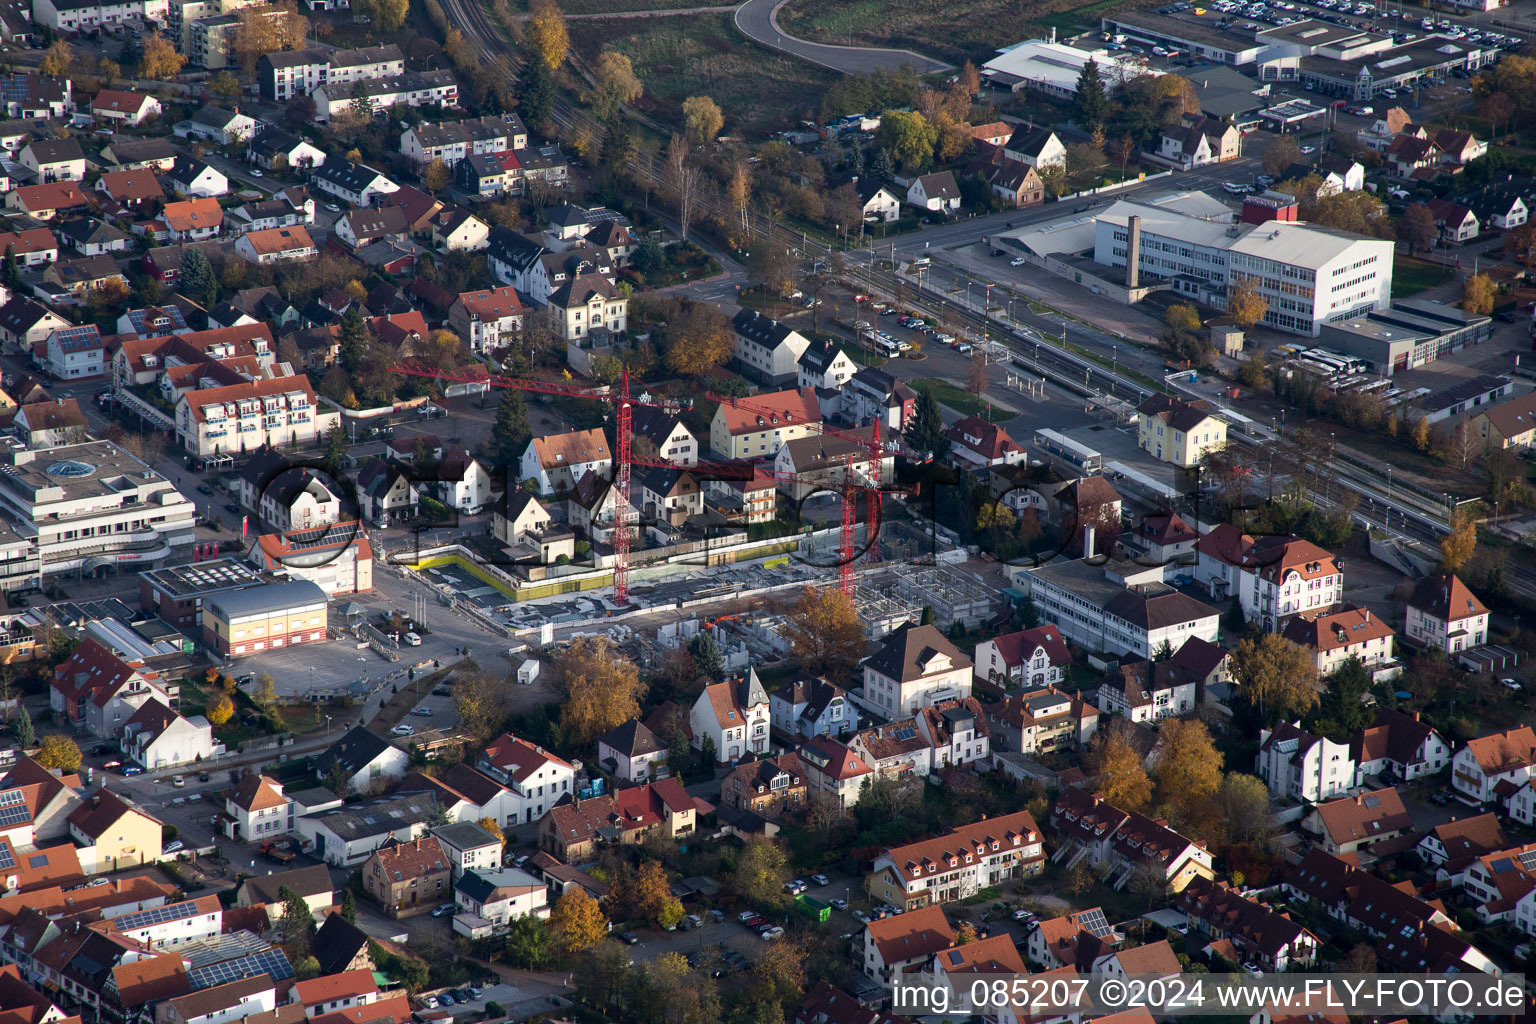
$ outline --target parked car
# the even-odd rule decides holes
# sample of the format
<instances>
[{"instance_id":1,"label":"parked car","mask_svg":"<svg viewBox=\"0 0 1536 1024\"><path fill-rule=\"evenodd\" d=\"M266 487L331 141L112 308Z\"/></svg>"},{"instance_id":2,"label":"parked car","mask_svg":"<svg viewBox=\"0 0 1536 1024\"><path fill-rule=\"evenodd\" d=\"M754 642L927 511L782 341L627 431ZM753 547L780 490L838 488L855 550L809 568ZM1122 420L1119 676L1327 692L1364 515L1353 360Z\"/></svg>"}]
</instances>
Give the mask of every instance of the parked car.
<instances>
[{"instance_id":1,"label":"parked car","mask_svg":"<svg viewBox=\"0 0 1536 1024\"><path fill-rule=\"evenodd\" d=\"M162 851L165 854L176 853L184 848L184 843L180 840L172 840L171 842L164 845Z\"/></svg>"},{"instance_id":2,"label":"parked car","mask_svg":"<svg viewBox=\"0 0 1536 1024\"><path fill-rule=\"evenodd\" d=\"M422 643L422 638L414 632L407 632L403 638L406 645L411 646L420 646Z\"/></svg>"},{"instance_id":3,"label":"parked car","mask_svg":"<svg viewBox=\"0 0 1536 1024\"><path fill-rule=\"evenodd\" d=\"M415 726L406 723L402 723L397 725L390 730L390 734L396 736L410 736L415 734Z\"/></svg>"},{"instance_id":4,"label":"parked car","mask_svg":"<svg viewBox=\"0 0 1536 1024\"><path fill-rule=\"evenodd\" d=\"M618 939L627 945L634 945L638 944L640 940L638 935L631 931L623 931L618 934Z\"/></svg>"},{"instance_id":5,"label":"parked car","mask_svg":"<svg viewBox=\"0 0 1536 1024\"><path fill-rule=\"evenodd\" d=\"M841 898L833 898L828 901L830 906L840 911L845 911L848 909L848 905L847 901Z\"/></svg>"},{"instance_id":6,"label":"parked car","mask_svg":"<svg viewBox=\"0 0 1536 1024\"><path fill-rule=\"evenodd\" d=\"M421 999L421 1006L426 1009L436 1009L440 1006L438 999L432 995L427 995Z\"/></svg>"},{"instance_id":7,"label":"parked car","mask_svg":"<svg viewBox=\"0 0 1536 1024\"><path fill-rule=\"evenodd\" d=\"M199 484L196 489L200 493L206 495L212 495L214 491L212 487L206 484Z\"/></svg>"},{"instance_id":8,"label":"parked car","mask_svg":"<svg viewBox=\"0 0 1536 1024\"><path fill-rule=\"evenodd\" d=\"M131 765L124 768L122 772L123 776L127 777L131 777L143 774L145 770L141 767L136 765Z\"/></svg>"},{"instance_id":9,"label":"parked car","mask_svg":"<svg viewBox=\"0 0 1536 1024\"><path fill-rule=\"evenodd\" d=\"M439 1001L441 1005L445 1007L455 1005L456 1001L450 992L444 992L439 994Z\"/></svg>"},{"instance_id":10,"label":"parked car","mask_svg":"<svg viewBox=\"0 0 1536 1024\"><path fill-rule=\"evenodd\" d=\"M1009 261L1011 267L1019 267L1024 265L1028 262L1024 257L1015 257Z\"/></svg>"},{"instance_id":11,"label":"parked car","mask_svg":"<svg viewBox=\"0 0 1536 1024\"><path fill-rule=\"evenodd\" d=\"M758 916L755 911L747 910L738 914L738 921L744 924L752 918Z\"/></svg>"},{"instance_id":12,"label":"parked car","mask_svg":"<svg viewBox=\"0 0 1536 1024\"><path fill-rule=\"evenodd\" d=\"M171 777L169 781L172 786L176 788L183 788L186 784L186 779L182 776L179 775Z\"/></svg>"},{"instance_id":13,"label":"parked car","mask_svg":"<svg viewBox=\"0 0 1536 1024\"><path fill-rule=\"evenodd\" d=\"M423 706L419 706L412 709L411 714L414 715L424 717L431 717L434 713L432 709Z\"/></svg>"},{"instance_id":14,"label":"parked car","mask_svg":"<svg viewBox=\"0 0 1536 1024\"><path fill-rule=\"evenodd\" d=\"M855 919L864 924L868 924L871 919L870 915L862 909L857 909L852 912L852 915Z\"/></svg>"},{"instance_id":15,"label":"parked car","mask_svg":"<svg viewBox=\"0 0 1536 1024\"><path fill-rule=\"evenodd\" d=\"M811 876L811 882L818 887L829 885L829 878L823 874L817 873Z\"/></svg>"},{"instance_id":16,"label":"parked car","mask_svg":"<svg viewBox=\"0 0 1536 1024\"><path fill-rule=\"evenodd\" d=\"M452 903L448 903L437 906L430 914L436 918L451 916L456 912L456 905Z\"/></svg>"}]
</instances>

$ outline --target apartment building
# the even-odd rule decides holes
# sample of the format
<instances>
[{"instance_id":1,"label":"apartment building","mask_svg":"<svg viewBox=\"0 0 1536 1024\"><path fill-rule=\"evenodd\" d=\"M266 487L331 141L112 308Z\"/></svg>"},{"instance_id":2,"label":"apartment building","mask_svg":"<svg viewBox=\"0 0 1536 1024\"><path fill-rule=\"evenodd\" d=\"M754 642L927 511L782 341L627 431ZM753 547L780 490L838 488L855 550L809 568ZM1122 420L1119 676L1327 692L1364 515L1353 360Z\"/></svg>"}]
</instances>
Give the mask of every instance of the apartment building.
<instances>
[{"instance_id":1,"label":"apartment building","mask_svg":"<svg viewBox=\"0 0 1536 1024\"><path fill-rule=\"evenodd\" d=\"M1276 801L1317 803L1350 794L1355 787L1357 767L1349 746L1307 733L1296 723L1288 723L1271 730L1262 730L1260 750L1256 758L1256 773L1266 784Z\"/></svg>"},{"instance_id":2,"label":"apartment building","mask_svg":"<svg viewBox=\"0 0 1536 1024\"><path fill-rule=\"evenodd\" d=\"M177 437L184 450L197 456L250 451L264 446L283 447L313 443L327 431L337 415L324 413L318 408L311 385L304 376L265 379L183 393L176 405L175 420Z\"/></svg>"},{"instance_id":3,"label":"apartment building","mask_svg":"<svg viewBox=\"0 0 1536 1024\"><path fill-rule=\"evenodd\" d=\"M709 447L726 459L757 459L774 457L786 441L819 433L822 418L820 407L813 389L802 388L757 395L734 402L720 402L711 422Z\"/></svg>"},{"instance_id":4,"label":"apartment building","mask_svg":"<svg viewBox=\"0 0 1536 1024\"><path fill-rule=\"evenodd\" d=\"M1490 802L1497 796L1501 786L1512 793L1536 777L1536 732L1529 725L1478 737L1470 741L1452 757L1451 785L1459 793L1478 803Z\"/></svg>"},{"instance_id":5,"label":"apartment building","mask_svg":"<svg viewBox=\"0 0 1536 1024\"><path fill-rule=\"evenodd\" d=\"M1143 277L1172 280L1175 292L1224 310L1230 290L1251 279L1268 304L1262 323L1276 329L1307 336L1318 336L1324 323L1363 314L1390 305L1393 242L1294 222L1271 221L1260 224L1231 224L1227 218L1208 219L1150 205L1120 203L1096 219L1094 261L1100 264L1125 269L1129 286L1137 287ZM1134 250L1137 258L1129 261L1127 254Z\"/></svg>"},{"instance_id":6,"label":"apartment building","mask_svg":"<svg viewBox=\"0 0 1536 1024\"><path fill-rule=\"evenodd\" d=\"M1165 646L1175 653L1190 638L1216 643L1221 612L1161 582L1162 567L1149 569L1136 563L1112 560L1099 564L1085 559L1027 569L1014 574L1014 585L1027 589L1042 621L1055 625L1066 640L1098 652L1149 659Z\"/></svg>"},{"instance_id":7,"label":"apartment building","mask_svg":"<svg viewBox=\"0 0 1536 1024\"><path fill-rule=\"evenodd\" d=\"M742 757L765 752L768 748L771 715L769 698L754 670L750 670L745 679L716 683L706 687L692 706L689 720L694 746L703 749L704 742L708 739L718 762L732 762Z\"/></svg>"},{"instance_id":8,"label":"apartment building","mask_svg":"<svg viewBox=\"0 0 1536 1024\"><path fill-rule=\"evenodd\" d=\"M1384 679L1402 670L1394 655L1395 631L1379 616L1373 615L1368 608L1348 607L1335 612L1298 615L1290 620L1281 634L1312 651L1318 674L1322 678L1332 674L1351 658L1358 659L1375 677Z\"/></svg>"},{"instance_id":9,"label":"apartment building","mask_svg":"<svg viewBox=\"0 0 1536 1024\"><path fill-rule=\"evenodd\" d=\"M906 911L966 898L985 888L1010 880L1038 875L1044 868L1044 838L1029 811L1021 811L954 828L944 835L884 851L873 861L867 886L874 897Z\"/></svg>"},{"instance_id":10,"label":"apartment building","mask_svg":"<svg viewBox=\"0 0 1536 1024\"><path fill-rule=\"evenodd\" d=\"M528 146L528 131L517 115L508 113L449 122L423 123L408 128L402 133L399 150L406 157L420 164L426 164L441 158L451 169L461 160L473 155L522 150Z\"/></svg>"},{"instance_id":11,"label":"apartment building","mask_svg":"<svg viewBox=\"0 0 1536 1024\"><path fill-rule=\"evenodd\" d=\"M1418 580L1407 603L1405 633L1409 641L1418 646L1452 654L1487 643L1489 610L1454 573L1438 573Z\"/></svg>"},{"instance_id":12,"label":"apartment building","mask_svg":"<svg viewBox=\"0 0 1536 1024\"><path fill-rule=\"evenodd\" d=\"M459 89L457 80L452 71L444 70L405 73L343 81L337 79L333 70L330 80L311 94L317 109L317 121L327 121L334 111L347 107L360 98L375 112L398 105L417 107L426 105L454 107L458 105Z\"/></svg>"},{"instance_id":13,"label":"apartment building","mask_svg":"<svg viewBox=\"0 0 1536 1024\"><path fill-rule=\"evenodd\" d=\"M1167 892L1178 893L1197 878L1214 879L1214 859L1203 843L1191 840L1169 827L1165 821L1115 807L1097 794L1069 787L1063 790L1052 805L1050 821L1065 845L1082 850L1090 865L1111 875L1117 888L1125 884L1138 870L1150 870L1160 876Z\"/></svg>"},{"instance_id":14,"label":"apartment building","mask_svg":"<svg viewBox=\"0 0 1536 1024\"><path fill-rule=\"evenodd\" d=\"M890 719L905 718L924 708L946 701L971 697L974 671L973 663L933 625L920 625L908 622L884 637L873 654L862 662L863 698Z\"/></svg>"},{"instance_id":15,"label":"apartment building","mask_svg":"<svg viewBox=\"0 0 1536 1024\"><path fill-rule=\"evenodd\" d=\"M520 336L524 317L524 309L513 286L502 286L496 288L460 293L449 310L448 319L450 327L467 342L472 352L479 353L509 345Z\"/></svg>"}]
</instances>

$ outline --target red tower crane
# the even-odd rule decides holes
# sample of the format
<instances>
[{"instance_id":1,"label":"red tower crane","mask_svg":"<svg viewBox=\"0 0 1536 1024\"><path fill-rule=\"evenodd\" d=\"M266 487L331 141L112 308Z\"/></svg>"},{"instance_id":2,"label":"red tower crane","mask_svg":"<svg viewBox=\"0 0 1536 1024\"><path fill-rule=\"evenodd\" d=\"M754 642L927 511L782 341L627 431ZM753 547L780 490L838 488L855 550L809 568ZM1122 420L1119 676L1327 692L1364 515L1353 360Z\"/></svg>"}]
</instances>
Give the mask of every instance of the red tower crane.
<instances>
[{"instance_id":1,"label":"red tower crane","mask_svg":"<svg viewBox=\"0 0 1536 1024\"><path fill-rule=\"evenodd\" d=\"M485 377L441 371L430 367L402 363L391 367L392 371L408 375L471 383L485 383L489 386L607 402L616 406L615 510L613 602L620 607L628 603L629 552L630 546L629 525L631 514L631 466L638 465L648 467L696 469L718 479L752 479L754 467L738 462L699 462L692 466L682 467L670 462L634 458L631 446L632 408L639 405L675 412L682 407L676 402L643 401L630 395L628 374L624 374L618 389L614 389L499 375Z\"/></svg>"}]
</instances>

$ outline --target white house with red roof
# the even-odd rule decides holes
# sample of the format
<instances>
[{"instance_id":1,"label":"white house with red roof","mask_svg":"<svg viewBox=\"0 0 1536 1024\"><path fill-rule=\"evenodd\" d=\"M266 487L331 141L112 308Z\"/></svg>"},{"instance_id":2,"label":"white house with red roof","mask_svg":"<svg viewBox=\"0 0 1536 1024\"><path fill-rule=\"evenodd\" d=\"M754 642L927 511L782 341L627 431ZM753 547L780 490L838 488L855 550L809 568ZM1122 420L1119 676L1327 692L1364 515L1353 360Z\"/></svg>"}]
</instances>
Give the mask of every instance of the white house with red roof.
<instances>
[{"instance_id":1,"label":"white house with red roof","mask_svg":"<svg viewBox=\"0 0 1536 1024\"><path fill-rule=\"evenodd\" d=\"M952 765L985 764L991 756L990 729L980 702L971 696L963 699L945 701L919 710L915 717L915 728L931 748L931 770L936 771Z\"/></svg>"},{"instance_id":2,"label":"white house with red roof","mask_svg":"<svg viewBox=\"0 0 1536 1024\"><path fill-rule=\"evenodd\" d=\"M379 1000L380 994L373 972L366 969L357 969L296 982L290 991L288 1002L303 1006L306 1019L312 1019L323 1014L372 1004Z\"/></svg>"},{"instance_id":3,"label":"white house with red roof","mask_svg":"<svg viewBox=\"0 0 1536 1024\"><path fill-rule=\"evenodd\" d=\"M1224 523L1196 541L1195 579L1205 585L1215 600L1238 598L1246 620L1269 632L1279 632L1292 617L1331 610L1343 599L1343 573L1334 555L1310 541L1287 535L1254 538Z\"/></svg>"},{"instance_id":4,"label":"white house with red roof","mask_svg":"<svg viewBox=\"0 0 1536 1024\"><path fill-rule=\"evenodd\" d=\"M1115 888L1121 888L1137 870L1151 869L1160 874L1168 891L1178 893L1197 878L1214 879L1214 859L1202 841L1191 840L1171 828L1166 821L1116 807L1097 794L1069 787L1060 792L1051 809L1051 823L1069 852L1061 855L1068 866L1085 857L1090 865L1113 875Z\"/></svg>"},{"instance_id":5,"label":"white house with red roof","mask_svg":"<svg viewBox=\"0 0 1536 1024\"><path fill-rule=\"evenodd\" d=\"M1166 565L1172 563L1193 562L1195 558L1195 546L1200 536L1177 512L1167 512L1145 516L1135 528L1134 535L1136 542L1144 548L1148 558L1158 564Z\"/></svg>"},{"instance_id":6,"label":"white house with red roof","mask_svg":"<svg viewBox=\"0 0 1536 1024\"><path fill-rule=\"evenodd\" d=\"M1020 811L960 826L943 835L886 850L874 860L866 888L875 897L905 910L963 899L1004 881L1038 875L1044 868L1044 838L1029 811Z\"/></svg>"},{"instance_id":7,"label":"white house with red roof","mask_svg":"<svg viewBox=\"0 0 1536 1024\"><path fill-rule=\"evenodd\" d=\"M955 936L941 906L934 904L901 914L870 921L864 927L862 937L862 969L869 978L888 986L892 984L897 974L925 963L935 953L953 945Z\"/></svg>"},{"instance_id":8,"label":"white house with red roof","mask_svg":"<svg viewBox=\"0 0 1536 1024\"><path fill-rule=\"evenodd\" d=\"M223 819L225 823L224 832L230 838L247 842L273 838L287 833L289 829L289 800L285 794L283 784L264 775L247 774L225 795Z\"/></svg>"},{"instance_id":9,"label":"white house with red roof","mask_svg":"<svg viewBox=\"0 0 1536 1024\"><path fill-rule=\"evenodd\" d=\"M764 753L768 750L771 715L770 700L755 671L750 669L746 678L712 684L706 687L692 706L689 719L692 745L703 751L706 738L711 743L716 760L721 763L733 762L747 755Z\"/></svg>"},{"instance_id":10,"label":"white house with red roof","mask_svg":"<svg viewBox=\"0 0 1536 1024\"><path fill-rule=\"evenodd\" d=\"M842 743L825 736L818 736L807 741L799 748L798 755L805 769L809 788L813 796L818 795L833 802L842 811L850 810L857 804L865 781L873 776L873 769L855 753Z\"/></svg>"},{"instance_id":11,"label":"white house with red roof","mask_svg":"<svg viewBox=\"0 0 1536 1024\"><path fill-rule=\"evenodd\" d=\"M1026 459L1026 452L1002 427L976 416L968 416L954 422L945 432L950 442L950 454L957 463L966 467L986 467L1020 464Z\"/></svg>"},{"instance_id":12,"label":"white house with red roof","mask_svg":"<svg viewBox=\"0 0 1536 1024\"><path fill-rule=\"evenodd\" d=\"M1482 804L1512 794L1533 779L1533 771L1536 767L1536 732L1529 725L1471 739L1452 759L1452 784L1456 791Z\"/></svg>"},{"instance_id":13,"label":"white house with red roof","mask_svg":"<svg viewBox=\"0 0 1536 1024\"><path fill-rule=\"evenodd\" d=\"M1435 729L1421 720L1419 712L1407 713L1390 709L1380 709L1372 725L1357 732L1349 744L1359 780L1385 775L1397 781L1409 781L1423 776L1437 773L1451 762L1451 747Z\"/></svg>"},{"instance_id":14,"label":"white house with red roof","mask_svg":"<svg viewBox=\"0 0 1536 1024\"><path fill-rule=\"evenodd\" d=\"M1409 641L1422 647L1435 649L1453 654L1487 642L1489 613L1487 608L1455 574L1442 572L1420 579L1407 603L1405 633Z\"/></svg>"},{"instance_id":15,"label":"white house with red roof","mask_svg":"<svg viewBox=\"0 0 1536 1024\"><path fill-rule=\"evenodd\" d=\"M50 694L50 705L56 716L75 726L83 725L94 735L104 738L116 738L130 718L153 697L169 706L177 692L143 663L125 661L95 639L86 638L68 659L56 668Z\"/></svg>"},{"instance_id":16,"label":"white house with red roof","mask_svg":"<svg viewBox=\"0 0 1536 1024\"><path fill-rule=\"evenodd\" d=\"M1049 687L1004 697L1002 701L986 705L990 745L995 750L1031 754L1062 749L1082 749L1097 731L1099 712L1095 706L1054 687Z\"/></svg>"},{"instance_id":17,"label":"white house with red roof","mask_svg":"<svg viewBox=\"0 0 1536 1024\"><path fill-rule=\"evenodd\" d=\"M136 127L151 117L158 116L162 111L162 105L155 97L142 93L110 89L102 89L91 102L91 115L98 121Z\"/></svg>"},{"instance_id":18,"label":"white house with red roof","mask_svg":"<svg viewBox=\"0 0 1536 1024\"><path fill-rule=\"evenodd\" d=\"M1031 689L1060 685L1072 661L1066 643L1056 625L1046 624L993 638L978 644L974 653L974 678L976 683L983 683L1004 690L1019 686Z\"/></svg>"},{"instance_id":19,"label":"white house with red roof","mask_svg":"<svg viewBox=\"0 0 1536 1024\"><path fill-rule=\"evenodd\" d=\"M1297 616L1289 621L1281 632L1283 636L1312 651L1318 675L1327 676L1338 670L1349 658L1356 658L1371 672L1373 679L1384 680L1399 675L1402 669L1394 654L1395 630L1381 617L1362 607L1346 607L1337 611Z\"/></svg>"},{"instance_id":20,"label":"white house with red roof","mask_svg":"<svg viewBox=\"0 0 1536 1024\"><path fill-rule=\"evenodd\" d=\"M481 756L477 765L487 776L506 787L516 799L508 816L510 822L523 823L536 821L549 809L562 800L573 795L576 770L571 764L539 746L505 733L489 744Z\"/></svg>"}]
</instances>

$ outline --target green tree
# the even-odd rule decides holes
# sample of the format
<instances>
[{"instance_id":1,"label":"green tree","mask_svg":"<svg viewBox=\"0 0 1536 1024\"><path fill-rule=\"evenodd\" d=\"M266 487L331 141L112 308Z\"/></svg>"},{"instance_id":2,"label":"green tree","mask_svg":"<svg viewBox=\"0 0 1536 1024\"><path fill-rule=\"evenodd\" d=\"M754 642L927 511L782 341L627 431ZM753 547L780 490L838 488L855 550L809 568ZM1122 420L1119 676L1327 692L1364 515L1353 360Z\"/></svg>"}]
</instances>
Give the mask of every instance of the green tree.
<instances>
[{"instance_id":1,"label":"green tree","mask_svg":"<svg viewBox=\"0 0 1536 1024\"><path fill-rule=\"evenodd\" d=\"M277 894L284 908L281 924L284 946L290 961L300 959L309 954L311 942L316 932L312 911L302 895L289 886L281 886Z\"/></svg>"},{"instance_id":2,"label":"green tree","mask_svg":"<svg viewBox=\"0 0 1536 1024\"><path fill-rule=\"evenodd\" d=\"M1228 843L1247 843L1262 842L1270 832L1270 810L1268 789L1263 780L1248 774L1232 772L1225 774L1215 794L1215 808Z\"/></svg>"},{"instance_id":3,"label":"green tree","mask_svg":"<svg viewBox=\"0 0 1536 1024\"><path fill-rule=\"evenodd\" d=\"M46 768L55 769L68 774L78 770L81 764L82 756L79 746L69 737L57 734L52 734L42 738L35 760Z\"/></svg>"},{"instance_id":4,"label":"green tree","mask_svg":"<svg viewBox=\"0 0 1536 1024\"><path fill-rule=\"evenodd\" d=\"M205 308L210 309L217 305L218 295L218 287L212 266L202 251L194 248L187 251L183 256L178 279L179 287L182 292L202 304Z\"/></svg>"},{"instance_id":5,"label":"green tree","mask_svg":"<svg viewBox=\"0 0 1536 1024\"><path fill-rule=\"evenodd\" d=\"M1318 707L1313 725L1315 729L1336 742L1347 742L1349 737L1370 724L1372 714L1361 699L1369 693L1372 681L1369 671L1357 657L1351 656L1329 678Z\"/></svg>"},{"instance_id":6,"label":"green tree","mask_svg":"<svg viewBox=\"0 0 1536 1024\"><path fill-rule=\"evenodd\" d=\"M1076 94L1073 101L1073 114L1081 124L1090 131L1103 125L1108 103L1104 84L1100 70L1095 60L1090 59L1083 66L1078 79Z\"/></svg>"},{"instance_id":7,"label":"green tree","mask_svg":"<svg viewBox=\"0 0 1536 1024\"><path fill-rule=\"evenodd\" d=\"M555 96L555 85L549 68L542 60L527 61L519 82L521 89L518 99L518 111L528 126L537 127L547 123L551 113Z\"/></svg>"},{"instance_id":8,"label":"green tree","mask_svg":"<svg viewBox=\"0 0 1536 1024\"><path fill-rule=\"evenodd\" d=\"M327 470L334 477L340 478L344 465L346 454L350 443L338 418L327 434L327 444L324 462Z\"/></svg>"},{"instance_id":9,"label":"green tree","mask_svg":"<svg viewBox=\"0 0 1536 1024\"><path fill-rule=\"evenodd\" d=\"M339 330L338 360L347 373L356 379L361 372L368 357L371 345L366 325L357 307L353 305L347 310L342 319Z\"/></svg>"},{"instance_id":10,"label":"green tree","mask_svg":"<svg viewBox=\"0 0 1536 1024\"><path fill-rule=\"evenodd\" d=\"M737 856L735 867L729 879L729 887L741 900L757 904L768 903L778 899L788 878L788 862L784 850L775 839L764 836L752 836Z\"/></svg>"},{"instance_id":11,"label":"green tree","mask_svg":"<svg viewBox=\"0 0 1536 1024\"><path fill-rule=\"evenodd\" d=\"M509 467L516 465L528 445L531 435L531 430L526 403L522 392L513 388L506 388L503 394L491 432L490 445L493 458L498 466Z\"/></svg>"},{"instance_id":12,"label":"green tree","mask_svg":"<svg viewBox=\"0 0 1536 1024\"><path fill-rule=\"evenodd\" d=\"M686 99L683 104L683 112L688 135L700 144L706 143L718 137L723 127L724 117L718 105L709 96L694 96Z\"/></svg>"},{"instance_id":13,"label":"green tree","mask_svg":"<svg viewBox=\"0 0 1536 1024\"><path fill-rule=\"evenodd\" d=\"M343 919L350 923L355 923L357 918L356 897L349 886L344 891L340 912Z\"/></svg>"},{"instance_id":14,"label":"green tree","mask_svg":"<svg viewBox=\"0 0 1536 1024\"><path fill-rule=\"evenodd\" d=\"M701 632L690 640L688 650L700 674L712 682L721 681L725 676L725 665L718 645L710 634Z\"/></svg>"},{"instance_id":15,"label":"green tree","mask_svg":"<svg viewBox=\"0 0 1536 1024\"><path fill-rule=\"evenodd\" d=\"M888 110L881 115L881 123L877 138L878 145L907 172L917 171L930 166L939 136L939 130L916 111Z\"/></svg>"},{"instance_id":16,"label":"green tree","mask_svg":"<svg viewBox=\"0 0 1536 1024\"><path fill-rule=\"evenodd\" d=\"M935 459L941 459L948 446L948 440L936 398L931 387L925 385L919 387L912 420L905 431L905 440L914 450L931 452Z\"/></svg>"},{"instance_id":17,"label":"green tree","mask_svg":"<svg viewBox=\"0 0 1536 1024\"><path fill-rule=\"evenodd\" d=\"M551 938L550 929L544 922L529 916L515 919L510 924L506 935L502 958L509 966L530 970L544 970L551 960Z\"/></svg>"},{"instance_id":18,"label":"green tree","mask_svg":"<svg viewBox=\"0 0 1536 1024\"><path fill-rule=\"evenodd\" d=\"M311 955L301 959L293 964L296 980L301 981L309 980L319 976L322 967L316 957Z\"/></svg>"},{"instance_id":19,"label":"green tree","mask_svg":"<svg viewBox=\"0 0 1536 1024\"><path fill-rule=\"evenodd\" d=\"M1465 311L1474 315L1485 316L1491 313L1497 300L1497 289L1492 280L1487 274L1476 274L1467 279L1464 286L1462 305Z\"/></svg>"},{"instance_id":20,"label":"green tree","mask_svg":"<svg viewBox=\"0 0 1536 1024\"><path fill-rule=\"evenodd\" d=\"M19 714L13 726L13 731L19 747L24 750L32 750L36 745L36 734L31 717L24 704L20 708Z\"/></svg>"},{"instance_id":21,"label":"green tree","mask_svg":"<svg viewBox=\"0 0 1536 1024\"><path fill-rule=\"evenodd\" d=\"M624 105L634 103L643 95L644 89L628 57L614 50L605 50L598 56L594 73L593 107L600 120L606 121Z\"/></svg>"}]
</instances>

